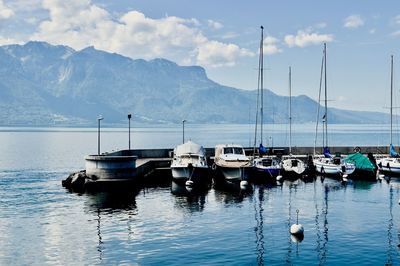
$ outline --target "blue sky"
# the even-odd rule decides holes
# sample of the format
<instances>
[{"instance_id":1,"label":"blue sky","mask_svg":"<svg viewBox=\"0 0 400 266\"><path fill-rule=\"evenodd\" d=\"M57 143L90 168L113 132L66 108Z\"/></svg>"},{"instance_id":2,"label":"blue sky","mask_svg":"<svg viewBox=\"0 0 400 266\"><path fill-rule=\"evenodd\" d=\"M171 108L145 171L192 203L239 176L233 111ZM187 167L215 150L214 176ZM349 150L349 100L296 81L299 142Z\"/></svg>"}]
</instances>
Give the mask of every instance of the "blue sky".
<instances>
[{"instance_id":1,"label":"blue sky","mask_svg":"<svg viewBox=\"0 0 400 266\"><path fill-rule=\"evenodd\" d=\"M399 93L396 71L400 47L400 1L339 0L333 1L289 1L175 0L107 1L103 0L0 0L0 44L24 43L30 40L38 40L70 46L78 50L88 46L125 55L135 59L167 58L181 65L200 65L205 68L209 77L218 83L243 89L255 89L257 82L258 45L260 37L260 25L264 25L265 77L265 86L282 95L288 94L288 67L292 65L292 87L294 95L305 94L313 98L317 98L323 42L328 42L328 85L330 106L356 110L387 111L390 85L390 54L395 55L395 93Z\"/></svg>"}]
</instances>

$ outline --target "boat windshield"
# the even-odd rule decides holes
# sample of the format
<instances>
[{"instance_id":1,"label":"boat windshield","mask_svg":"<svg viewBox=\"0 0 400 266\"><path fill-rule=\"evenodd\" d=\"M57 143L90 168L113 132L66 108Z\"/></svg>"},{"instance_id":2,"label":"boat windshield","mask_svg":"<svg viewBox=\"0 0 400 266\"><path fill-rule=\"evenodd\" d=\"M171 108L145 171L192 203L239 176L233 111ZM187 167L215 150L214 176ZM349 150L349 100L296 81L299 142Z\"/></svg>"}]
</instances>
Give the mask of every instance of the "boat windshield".
<instances>
[{"instance_id":1,"label":"boat windshield","mask_svg":"<svg viewBox=\"0 0 400 266\"><path fill-rule=\"evenodd\" d=\"M243 148L239 147L225 147L224 150L224 154L239 154L244 155L244 153Z\"/></svg>"}]
</instances>

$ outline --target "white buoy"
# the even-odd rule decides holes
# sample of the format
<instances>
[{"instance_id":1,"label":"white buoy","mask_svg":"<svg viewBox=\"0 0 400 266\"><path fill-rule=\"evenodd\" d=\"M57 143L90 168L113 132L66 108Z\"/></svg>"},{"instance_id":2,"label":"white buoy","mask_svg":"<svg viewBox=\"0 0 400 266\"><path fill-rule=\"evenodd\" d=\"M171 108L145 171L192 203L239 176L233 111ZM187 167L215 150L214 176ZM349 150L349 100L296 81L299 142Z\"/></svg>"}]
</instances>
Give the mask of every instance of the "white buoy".
<instances>
[{"instance_id":1,"label":"white buoy","mask_svg":"<svg viewBox=\"0 0 400 266\"><path fill-rule=\"evenodd\" d=\"M186 190L190 192L194 189L193 188L194 182L190 180L187 180L185 184Z\"/></svg>"},{"instance_id":2,"label":"white buoy","mask_svg":"<svg viewBox=\"0 0 400 266\"><path fill-rule=\"evenodd\" d=\"M244 180L243 179L240 183L240 188L243 190L247 189L248 185L249 185L248 181Z\"/></svg>"},{"instance_id":3,"label":"white buoy","mask_svg":"<svg viewBox=\"0 0 400 266\"><path fill-rule=\"evenodd\" d=\"M293 224L290 228L290 233L293 235L303 235L304 233L304 227L300 224L298 222L298 216L299 210L297 209L296 211L297 215L297 219L296 224Z\"/></svg>"},{"instance_id":4,"label":"white buoy","mask_svg":"<svg viewBox=\"0 0 400 266\"><path fill-rule=\"evenodd\" d=\"M283 176L282 175L279 175L276 177L276 181L281 182L283 178Z\"/></svg>"}]
</instances>

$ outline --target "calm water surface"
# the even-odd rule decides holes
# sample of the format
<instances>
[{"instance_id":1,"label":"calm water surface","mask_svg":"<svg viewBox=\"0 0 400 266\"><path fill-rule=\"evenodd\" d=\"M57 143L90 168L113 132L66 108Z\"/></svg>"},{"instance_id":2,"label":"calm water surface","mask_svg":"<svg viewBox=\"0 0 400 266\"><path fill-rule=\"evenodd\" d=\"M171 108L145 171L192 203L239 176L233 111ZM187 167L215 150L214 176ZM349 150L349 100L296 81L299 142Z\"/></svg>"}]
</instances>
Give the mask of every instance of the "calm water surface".
<instances>
[{"instance_id":1,"label":"calm water surface","mask_svg":"<svg viewBox=\"0 0 400 266\"><path fill-rule=\"evenodd\" d=\"M161 265L293 265L400 265L399 243L400 191L400 179L379 183L351 182L345 185L329 178L308 183L299 181L274 187L255 186L252 192L242 193L236 191L211 189L200 195L180 195L175 185L130 190L118 193L77 194L68 192L61 185L61 180L66 178L70 172L84 168L83 156L97 151L97 129L0 128L1 157L0 163L0 265L41 265L45 264L66 265L96 264ZM234 142L248 145L253 134L249 125L188 126L186 136L207 147L224 142ZM337 125L332 131L331 144L340 143L347 145L385 145L388 134L387 128L378 125L362 126ZM132 135L132 143L135 148L148 148L171 147L181 142L181 128L171 126L160 128L134 128ZM125 129L106 129L102 134L102 151L127 147L127 133ZM299 222L305 226L305 237L301 243L292 240L287 228L296 221L296 209L300 209ZM313 146L313 127L299 126L293 142ZM276 125L272 135L276 145L285 145L285 126L278 130Z\"/></svg>"}]
</instances>

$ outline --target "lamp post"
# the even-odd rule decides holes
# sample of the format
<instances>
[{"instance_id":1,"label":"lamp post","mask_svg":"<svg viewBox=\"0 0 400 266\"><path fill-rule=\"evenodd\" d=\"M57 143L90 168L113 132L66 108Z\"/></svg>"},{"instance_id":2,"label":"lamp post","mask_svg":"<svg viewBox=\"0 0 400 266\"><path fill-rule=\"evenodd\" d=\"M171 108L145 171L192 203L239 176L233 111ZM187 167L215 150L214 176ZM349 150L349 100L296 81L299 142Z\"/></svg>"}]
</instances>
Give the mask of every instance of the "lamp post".
<instances>
[{"instance_id":1,"label":"lamp post","mask_svg":"<svg viewBox=\"0 0 400 266\"><path fill-rule=\"evenodd\" d=\"M186 142L185 141L185 126L184 128L186 120L182 120L182 136L183 140L182 143Z\"/></svg>"},{"instance_id":2,"label":"lamp post","mask_svg":"<svg viewBox=\"0 0 400 266\"><path fill-rule=\"evenodd\" d=\"M132 116L131 114L128 114L129 128L129 151L131 148L131 140L130 127L130 123Z\"/></svg>"},{"instance_id":3,"label":"lamp post","mask_svg":"<svg viewBox=\"0 0 400 266\"><path fill-rule=\"evenodd\" d=\"M100 121L104 119L100 114L97 119L98 121L98 155L100 155Z\"/></svg>"}]
</instances>

